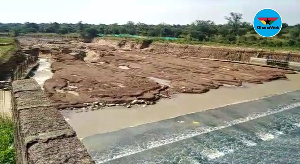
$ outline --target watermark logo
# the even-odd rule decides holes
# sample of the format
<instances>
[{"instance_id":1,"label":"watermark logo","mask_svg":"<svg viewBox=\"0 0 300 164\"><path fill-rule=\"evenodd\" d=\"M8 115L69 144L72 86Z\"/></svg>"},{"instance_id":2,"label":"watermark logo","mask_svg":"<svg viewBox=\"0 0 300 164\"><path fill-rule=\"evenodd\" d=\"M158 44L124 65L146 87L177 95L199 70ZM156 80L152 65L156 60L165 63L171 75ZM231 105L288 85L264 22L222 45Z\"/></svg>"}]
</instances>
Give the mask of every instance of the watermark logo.
<instances>
[{"instance_id":1,"label":"watermark logo","mask_svg":"<svg viewBox=\"0 0 300 164\"><path fill-rule=\"evenodd\" d=\"M280 31L282 27L282 21L280 16L279 13L272 9L263 9L257 13L254 19L253 25L256 32L260 35L264 37L272 37L278 34Z\"/></svg>"}]
</instances>

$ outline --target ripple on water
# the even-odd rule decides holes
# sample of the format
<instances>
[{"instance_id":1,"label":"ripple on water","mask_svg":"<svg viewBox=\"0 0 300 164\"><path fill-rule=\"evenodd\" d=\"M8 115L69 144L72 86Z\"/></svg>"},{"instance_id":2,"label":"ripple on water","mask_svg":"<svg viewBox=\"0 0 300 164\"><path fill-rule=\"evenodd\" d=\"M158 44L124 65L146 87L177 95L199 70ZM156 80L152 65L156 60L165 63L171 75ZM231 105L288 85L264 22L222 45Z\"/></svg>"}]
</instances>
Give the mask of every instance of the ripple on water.
<instances>
[{"instance_id":1,"label":"ripple on water","mask_svg":"<svg viewBox=\"0 0 300 164\"><path fill-rule=\"evenodd\" d=\"M51 70L51 63L50 59L45 59L41 58L40 60L39 58L39 65L36 71L32 72L33 73L32 78L36 80L43 90L43 86L45 82L45 81L51 78L52 78L53 74Z\"/></svg>"},{"instance_id":2,"label":"ripple on water","mask_svg":"<svg viewBox=\"0 0 300 164\"><path fill-rule=\"evenodd\" d=\"M278 108L271 109L266 112L256 113L232 121L226 122L222 125L214 127L206 127L200 126L193 129L181 129L175 134L171 134L159 131L154 134L144 134L143 141L136 138L132 139L136 143L128 144L131 142L121 143L111 149L100 152L96 150L90 153L98 163L102 163L110 161L113 163L122 161L126 159L131 160L139 157L137 156L148 156L151 162L152 156L156 156L158 152L163 152L166 150L176 152L181 151L180 148L184 148L184 155L198 154L196 152L202 152L196 156L209 160L208 161L220 158L238 150L243 149L246 147L253 147L258 145L258 142L266 142L277 138L285 133L275 128L275 126L284 127L281 123L288 124L292 121L297 121L297 114L289 114L289 112L281 113L282 112L299 107L300 103L296 103L285 106L282 106ZM287 126L286 133L289 129L293 129L293 126ZM163 159L170 158L165 153ZM240 124L248 124L242 126ZM252 126L257 124L260 126ZM294 119L291 115L296 117ZM284 118L282 119L276 119L278 118ZM246 126L247 128L243 130Z\"/></svg>"}]
</instances>

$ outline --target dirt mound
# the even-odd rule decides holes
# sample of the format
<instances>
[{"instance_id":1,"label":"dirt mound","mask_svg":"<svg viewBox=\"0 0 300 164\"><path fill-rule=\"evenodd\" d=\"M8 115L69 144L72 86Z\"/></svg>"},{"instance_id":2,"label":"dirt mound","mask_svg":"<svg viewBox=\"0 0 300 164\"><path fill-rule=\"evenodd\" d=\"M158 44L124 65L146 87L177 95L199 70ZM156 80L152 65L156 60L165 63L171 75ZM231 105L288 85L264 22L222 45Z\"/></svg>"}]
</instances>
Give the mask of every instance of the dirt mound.
<instances>
[{"instance_id":1,"label":"dirt mound","mask_svg":"<svg viewBox=\"0 0 300 164\"><path fill-rule=\"evenodd\" d=\"M140 49L144 49L149 47L153 41L154 40L143 40L141 45L140 48Z\"/></svg>"},{"instance_id":2,"label":"dirt mound","mask_svg":"<svg viewBox=\"0 0 300 164\"><path fill-rule=\"evenodd\" d=\"M143 77L138 77L127 74L120 68L107 65L89 65L83 61L77 59L71 55L61 54L53 57L57 61L53 63L52 68L55 73L52 79L45 81L45 90L56 104L81 104L89 102L118 103L128 103L138 98L140 99L151 100L156 99L155 95L165 88Z\"/></svg>"}]
</instances>

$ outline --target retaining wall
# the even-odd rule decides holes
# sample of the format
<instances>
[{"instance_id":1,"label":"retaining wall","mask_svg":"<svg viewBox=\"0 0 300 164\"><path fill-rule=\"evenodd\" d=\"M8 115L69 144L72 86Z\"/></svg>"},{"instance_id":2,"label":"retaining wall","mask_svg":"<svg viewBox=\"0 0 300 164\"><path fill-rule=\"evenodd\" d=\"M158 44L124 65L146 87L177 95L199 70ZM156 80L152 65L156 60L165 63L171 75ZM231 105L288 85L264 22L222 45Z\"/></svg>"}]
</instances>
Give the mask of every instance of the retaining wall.
<instances>
[{"instance_id":1,"label":"retaining wall","mask_svg":"<svg viewBox=\"0 0 300 164\"><path fill-rule=\"evenodd\" d=\"M32 49L24 51L19 51L15 53L11 59L7 62L0 65L0 81L6 81L10 82L14 80L18 80L21 79L26 78L31 69L37 66L38 64L39 49Z\"/></svg>"},{"instance_id":2,"label":"retaining wall","mask_svg":"<svg viewBox=\"0 0 300 164\"><path fill-rule=\"evenodd\" d=\"M44 164L48 163L59 164L59 163L86 164L94 163L87 151L76 135L76 133L65 120L58 110L52 106L49 99L44 94L37 82L32 79L28 79L24 80L17 80L12 83L12 92L14 103L13 116L16 127L15 132L15 143L17 151L17 163L22 164Z\"/></svg>"}]
</instances>

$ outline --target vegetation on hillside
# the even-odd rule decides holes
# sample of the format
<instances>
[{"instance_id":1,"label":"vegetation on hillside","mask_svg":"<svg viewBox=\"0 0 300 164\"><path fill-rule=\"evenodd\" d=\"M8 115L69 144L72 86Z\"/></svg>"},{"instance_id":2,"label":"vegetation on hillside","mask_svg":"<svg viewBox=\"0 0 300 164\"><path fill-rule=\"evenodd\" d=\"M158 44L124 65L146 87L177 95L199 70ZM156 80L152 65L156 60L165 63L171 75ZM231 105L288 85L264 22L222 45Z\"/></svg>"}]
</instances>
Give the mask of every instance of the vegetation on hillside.
<instances>
[{"instance_id":1,"label":"vegetation on hillside","mask_svg":"<svg viewBox=\"0 0 300 164\"><path fill-rule=\"evenodd\" d=\"M227 24L216 24L212 21L196 20L196 21L186 25L171 25L167 24L149 25L142 23L135 23L130 21L124 25L114 24L107 25L103 24L96 25L90 24L83 24L81 21L76 24L65 24L67 23L60 24L55 22L53 23L43 23L39 24L27 22L23 24L18 23L4 24L0 24L0 32L8 33L15 36L22 34L32 33L65 34L72 34L76 33L81 35L83 37L89 39L94 37L98 34L109 35L127 34L150 37L171 37L180 38L181 40L187 42L208 43L230 44L246 46L273 47L280 48L289 47L292 49L300 46L300 24L290 26L284 22L281 32L276 37L270 38L265 38L260 36L254 31L253 27L250 23L242 21L242 14L238 13L231 13L224 18L227 20Z\"/></svg>"},{"instance_id":2,"label":"vegetation on hillside","mask_svg":"<svg viewBox=\"0 0 300 164\"><path fill-rule=\"evenodd\" d=\"M1 116L0 117L0 157L0 163L3 164L12 164L16 163L15 160L15 156L14 137L14 126L12 120L8 118Z\"/></svg>"},{"instance_id":3,"label":"vegetation on hillside","mask_svg":"<svg viewBox=\"0 0 300 164\"><path fill-rule=\"evenodd\" d=\"M12 52L14 52L16 50L15 43L13 38L0 38L0 64L4 63L10 59L12 55L11 51Z\"/></svg>"}]
</instances>

